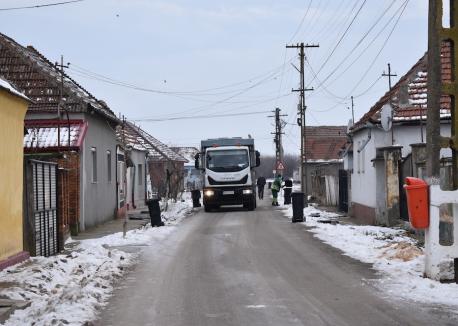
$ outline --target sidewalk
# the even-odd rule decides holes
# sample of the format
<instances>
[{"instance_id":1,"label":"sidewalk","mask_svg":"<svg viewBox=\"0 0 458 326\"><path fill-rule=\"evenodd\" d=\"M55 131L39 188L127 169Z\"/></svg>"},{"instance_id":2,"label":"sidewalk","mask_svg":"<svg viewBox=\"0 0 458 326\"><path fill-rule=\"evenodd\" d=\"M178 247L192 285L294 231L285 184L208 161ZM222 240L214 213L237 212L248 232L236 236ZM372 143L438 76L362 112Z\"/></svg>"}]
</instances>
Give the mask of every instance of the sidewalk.
<instances>
[{"instance_id":1,"label":"sidewalk","mask_svg":"<svg viewBox=\"0 0 458 326\"><path fill-rule=\"evenodd\" d=\"M128 217L127 219L121 218L113 219L91 228L81 232L76 236L72 236L72 240L82 240L100 238L114 233L123 232L124 228L124 224L127 220L126 228L126 232L133 230L138 229L144 226L151 221L150 219L147 207L141 207L136 209L127 211Z\"/></svg>"}]
</instances>

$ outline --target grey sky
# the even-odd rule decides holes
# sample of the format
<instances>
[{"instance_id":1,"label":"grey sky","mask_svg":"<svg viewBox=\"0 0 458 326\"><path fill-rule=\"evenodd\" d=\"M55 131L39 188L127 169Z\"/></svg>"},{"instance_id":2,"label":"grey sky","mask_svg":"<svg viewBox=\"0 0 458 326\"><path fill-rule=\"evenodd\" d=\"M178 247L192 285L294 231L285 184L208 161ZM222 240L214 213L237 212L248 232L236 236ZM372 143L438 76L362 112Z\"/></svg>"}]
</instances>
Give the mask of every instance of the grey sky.
<instances>
[{"instance_id":1,"label":"grey sky","mask_svg":"<svg viewBox=\"0 0 458 326\"><path fill-rule=\"evenodd\" d=\"M68 73L97 97L106 101L117 114L121 111L128 119L159 118L264 111L272 110L277 106L289 115L286 119L290 122L296 121L297 94L290 94L291 88L298 87L299 75L289 62L299 65L296 50L285 50L285 46L296 33L293 42L320 43L320 48L306 51L313 71L317 72L331 52L356 11L365 0L312 0L305 20L300 24L309 5L310 0L272 0L232 1L210 0L195 1L113 0L87 0L82 2L63 6L14 11L0 11L0 31L24 45L33 45L51 61L57 60L61 54L72 64ZM410 0L394 32L376 61L371 65L395 22L401 6L406 0L368 0L342 41L314 81L308 68L306 84L318 90L309 93L307 123L313 125L346 125L351 116L348 99L334 98L365 93L355 100L357 120L388 89L388 82L384 77L366 92L390 62L394 73L401 77L427 50L427 0ZM265 114L234 117L156 122L139 122L143 128L167 144L184 145L197 145L202 138L252 135L263 153L273 153L272 122ZM81 68L121 81L145 88L176 93L162 94L140 91L102 82L81 73ZM298 126L287 125L284 140L285 152L299 153ZM50 3L54 0L1 0L0 8ZM388 21L387 27L360 58L339 79L332 83L364 49ZM387 13L355 50L351 50L389 6ZM326 90L317 86L338 67L325 83ZM367 70L366 77L354 88ZM347 61L340 62L351 52Z\"/></svg>"}]
</instances>

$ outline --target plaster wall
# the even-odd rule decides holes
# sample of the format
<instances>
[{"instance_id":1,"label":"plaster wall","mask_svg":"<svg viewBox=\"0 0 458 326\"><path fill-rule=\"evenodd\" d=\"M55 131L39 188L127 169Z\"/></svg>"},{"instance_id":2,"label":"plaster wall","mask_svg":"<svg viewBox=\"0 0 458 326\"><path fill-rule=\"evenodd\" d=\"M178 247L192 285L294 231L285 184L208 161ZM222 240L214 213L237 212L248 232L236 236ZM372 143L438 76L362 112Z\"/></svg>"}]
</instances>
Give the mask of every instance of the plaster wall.
<instances>
[{"instance_id":1,"label":"plaster wall","mask_svg":"<svg viewBox=\"0 0 458 326\"><path fill-rule=\"evenodd\" d=\"M0 138L2 141L0 147L0 213L0 262L23 251L23 150L24 118L28 105L27 101L0 88Z\"/></svg>"}]
</instances>

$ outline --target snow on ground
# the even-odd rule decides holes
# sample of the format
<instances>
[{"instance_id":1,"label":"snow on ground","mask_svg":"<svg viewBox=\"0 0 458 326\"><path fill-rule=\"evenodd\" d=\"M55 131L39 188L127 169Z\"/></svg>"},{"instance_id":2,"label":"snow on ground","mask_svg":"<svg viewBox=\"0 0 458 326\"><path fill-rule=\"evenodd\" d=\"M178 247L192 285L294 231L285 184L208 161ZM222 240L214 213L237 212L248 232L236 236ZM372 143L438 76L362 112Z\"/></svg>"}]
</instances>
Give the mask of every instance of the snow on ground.
<instances>
[{"instance_id":1,"label":"snow on ground","mask_svg":"<svg viewBox=\"0 0 458 326\"><path fill-rule=\"evenodd\" d=\"M137 261L138 254L127 253L113 247L132 245L151 245L163 240L169 235L176 230L178 223L192 211L192 203L188 199L184 202L169 203L167 211L162 213L166 226L158 228L152 228L148 225L141 229L129 231L124 239L122 232L95 239L69 242L67 252L56 256L48 257L34 257L23 263L4 270L0 272L0 297L31 301L31 306L23 310L17 310L4 325L8 326L27 325L81 325L88 321L95 319L98 310L105 305L112 292L115 281L121 278L126 270Z\"/></svg>"},{"instance_id":2,"label":"snow on ground","mask_svg":"<svg viewBox=\"0 0 458 326\"><path fill-rule=\"evenodd\" d=\"M308 231L314 233L315 237L330 245L343 251L344 254L365 263L372 264L374 269L381 275L380 279L374 281L375 286L387 294L419 302L435 305L447 305L456 308L458 304L458 284L445 284L425 278L423 278L424 264L424 258L423 248L417 247L417 241L407 236L405 230L392 228L373 226L362 226L347 224L339 224L321 223L317 221L325 219L331 220L340 218L338 214L331 213L309 206L303 210L307 222L301 223L309 227ZM292 218L292 209L290 205L284 212L287 217ZM318 212L320 217L315 216Z\"/></svg>"}]
</instances>

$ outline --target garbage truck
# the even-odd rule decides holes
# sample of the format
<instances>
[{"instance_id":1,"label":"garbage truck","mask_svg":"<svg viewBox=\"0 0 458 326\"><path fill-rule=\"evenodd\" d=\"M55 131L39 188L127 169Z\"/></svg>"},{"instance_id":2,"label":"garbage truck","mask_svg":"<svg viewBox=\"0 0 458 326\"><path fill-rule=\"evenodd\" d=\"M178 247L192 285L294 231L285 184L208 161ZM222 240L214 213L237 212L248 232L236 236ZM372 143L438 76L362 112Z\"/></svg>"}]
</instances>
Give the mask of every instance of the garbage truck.
<instances>
[{"instance_id":1,"label":"garbage truck","mask_svg":"<svg viewBox=\"0 0 458 326\"><path fill-rule=\"evenodd\" d=\"M255 168L260 165L260 153L255 150L254 139L248 138L235 137L233 138L222 138L202 140L200 151L195 157L195 167L202 170L203 182L203 200L204 208L206 212L219 208L226 205L243 205L244 209L253 210L256 208L256 185Z\"/></svg>"}]
</instances>

